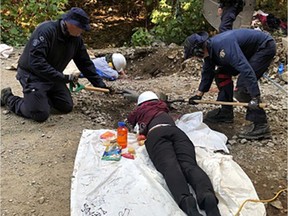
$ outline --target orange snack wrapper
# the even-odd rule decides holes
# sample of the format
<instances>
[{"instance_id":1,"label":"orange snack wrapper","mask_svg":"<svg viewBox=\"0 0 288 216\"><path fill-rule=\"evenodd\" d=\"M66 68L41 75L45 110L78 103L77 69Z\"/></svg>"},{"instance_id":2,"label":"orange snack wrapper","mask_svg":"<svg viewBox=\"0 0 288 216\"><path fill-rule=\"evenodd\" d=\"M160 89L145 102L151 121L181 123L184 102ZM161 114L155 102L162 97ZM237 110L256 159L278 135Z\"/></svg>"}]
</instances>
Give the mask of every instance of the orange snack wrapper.
<instances>
[{"instance_id":1,"label":"orange snack wrapper","mask_svg":"<svg viewBox=\"0 0 288 216\"><path fill-rule=\"evenodd\" d=\"M100 135L100 139L106 139L114 137L115 135L113 132L107 131L106 132Z\"/></svg>"}]
</instances>

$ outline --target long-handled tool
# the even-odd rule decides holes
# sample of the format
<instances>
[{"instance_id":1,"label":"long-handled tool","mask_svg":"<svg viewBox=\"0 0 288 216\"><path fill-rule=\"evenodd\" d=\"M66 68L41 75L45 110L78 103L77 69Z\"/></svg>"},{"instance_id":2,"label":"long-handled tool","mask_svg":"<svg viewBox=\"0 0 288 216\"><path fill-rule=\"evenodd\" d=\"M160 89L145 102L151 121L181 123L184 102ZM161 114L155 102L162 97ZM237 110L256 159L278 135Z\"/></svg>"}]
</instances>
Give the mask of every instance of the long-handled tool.
<instances>
[{"instance_id":1,"label":"long-handled tool","mask_svg":"<svg viewBox=\"0 0 288 216\"><path fill-rule=\"evenodd\" d=\"M285 93L288 94L288 93L282 86L272 79L265 73L263 75L264 79L265 78L271 82L273 85L274 83L274 87L275 86L280 90Z\"/></svg>"},{"instance_id":2,"label":"long-handled tool","mask_svg":"<svg viewBox=\"0 0 288 216\"><path fill-rule=\"evenodd\" d=\"M105 93L114 94L120 94L122 95L129 100L135 102L137 102L137 99L139 94L136 92L132 90L127 89L119 90L116 89L116 90L111 87L107 88L104 88L94 87L90 85L83 85L79 83L74 84L70 83L69 88L71 92L78 92L84 89L84 90L101 92Z\"/></svg>"},{"instance_id":3,"label":"long-handled tool","mask_svg":"<svg viewBox=\"0 0 288 216\"><path fill-rule=\"evenodd\" d=\"M94 91L106 93L110 93L110 90L105 88L94 87L90 85L83 85L79 83L75 84L77 85L75 86L74 87L72 83L70 83L69 88L71 92L78 92L82 90L83 89L90 91Z\"/></svg>"},{"instance_id":4,"label":"long-handled tool","mask_svg":"<svg viewBox=\"0 0 288 216\"><path fill-rule=\"evenodd\" d=\"M203 100L193 100L197 103L202 104L207 104L224 105L241 106L246 106L247 108L248 104L249 103L237 102L229 102L219 101ZM176 102L188 102L188 100L186 99L178 99L174 100L170 100L172 101L167 100L166 102L169 104ZM260 103L259 106L260 108L264 108L268 106L268 104L264 103Z\"/></svg>"}]
</instances>

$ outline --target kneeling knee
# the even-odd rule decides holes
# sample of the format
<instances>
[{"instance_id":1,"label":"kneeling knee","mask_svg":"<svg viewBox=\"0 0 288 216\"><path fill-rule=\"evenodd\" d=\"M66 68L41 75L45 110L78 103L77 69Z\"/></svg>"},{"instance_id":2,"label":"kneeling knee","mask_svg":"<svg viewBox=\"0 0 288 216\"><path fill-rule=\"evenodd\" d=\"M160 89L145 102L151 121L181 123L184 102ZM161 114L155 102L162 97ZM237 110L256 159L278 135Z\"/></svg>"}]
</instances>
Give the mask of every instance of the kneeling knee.
<instances>
[{"instance_id":1,"label":"kneeling knee","mask_svg":"<svg viewBox=\"0 0 288 216\"><path fill-rule=\"evenodd\" d=\"M67 114L65 113L69 113L73 110L73 106L67 106L69 105L62 107L60 111L62 111L60 112Z\"/></svg>"},{"instance_id":2,"label":"kneeling knee","mask_svg":"<svg viewBox=\"0 0 288 216\"><path fill-rule=\"evenodd\" d=\"M47 112L34 112L36 113L32 113L31 118L32 119L37 122L41 122L39 123L46 121L48 119L49 115L49 113Z\"/></svg>"},{"instance_id":3,"label":"kneeling knee","mask_svg":"<svg viewBox=\"0 0 288 216\"><path fill-rule=\"evenodd\" d=\"M65 114L70 113L73 109L73 104L72 104L66 103L68 104L62 104L62 106L56 106L58 107L54 106L54 108L60 112Z\"/></svg>"}]
</instances>

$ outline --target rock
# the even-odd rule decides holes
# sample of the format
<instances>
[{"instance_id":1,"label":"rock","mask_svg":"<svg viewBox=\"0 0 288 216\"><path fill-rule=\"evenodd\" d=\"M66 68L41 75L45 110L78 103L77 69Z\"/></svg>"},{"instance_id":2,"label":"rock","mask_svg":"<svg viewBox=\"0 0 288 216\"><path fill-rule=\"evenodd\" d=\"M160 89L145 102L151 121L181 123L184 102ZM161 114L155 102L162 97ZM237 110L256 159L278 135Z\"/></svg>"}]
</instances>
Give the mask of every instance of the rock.
<instances>
[{"instance_id":1,"label":"rock","mask_svg":"<svg viewBox=\"0 0 288 216\"><path fill-rule=\"evenodd\" d=\"M235 140L229 140L230 145L233 145L237 143L237 141Z\"/></svg>"},{"instance_id":2,"label":"rock","mask_svg":"<svg viewBox=\"0 0 288 216\"><path fill-rule=\"evenodd\" d=\"M8 110L4 110L2 113L5 115L9 114L11 112Z\"/></svg>"},{"instance_id":3,"label":"rock","mask_svg":"<svg viewBox=\"0 0 288 216\"><path fill-rule=\"evenodd\" d=\"M45 197L43 197L43 196L38 199L39 204L43 204L45 201L46 200Z\"/></svg>"},{"instance_id":4,"label":"rock","mask_svg":"<svg viewBox=\"0 0 288 216\"><path fill-rule=\"evenodd\" d=\"M274 207L278 209L283 209L283 205L282 205L281 201L277 200L270 203L273 207Z\"/></svg>"},{"instance_id":5,"label":"rock","mask_svg":"<svg viewBox=\"0 0 288 216\"><path fill-rule=\"evenodd\" d=\"M288 36L282 38L282 43L284 47L284 50L285 48L287 52L288 50Z\"/></svg>"},{"instance_id":6,"label":"rock","mask_svg":"<svg viewBox=\"0 0 288 216\"><path fill-rule=\"evenodd\" d=\"M280 79L287 83L288 81L288 71L284 72L280 77Z\"/></svg>"},{"instance_id":7,"label":"rock","mask_svg":"<svg viewBox=\"0 0 288 216\"><path fill-rule=\"evenodd\" d=\"M270 142L269 143L268 141L267 146L272 147L274 147L274 143Z\"/></svg>"}]
</instances>

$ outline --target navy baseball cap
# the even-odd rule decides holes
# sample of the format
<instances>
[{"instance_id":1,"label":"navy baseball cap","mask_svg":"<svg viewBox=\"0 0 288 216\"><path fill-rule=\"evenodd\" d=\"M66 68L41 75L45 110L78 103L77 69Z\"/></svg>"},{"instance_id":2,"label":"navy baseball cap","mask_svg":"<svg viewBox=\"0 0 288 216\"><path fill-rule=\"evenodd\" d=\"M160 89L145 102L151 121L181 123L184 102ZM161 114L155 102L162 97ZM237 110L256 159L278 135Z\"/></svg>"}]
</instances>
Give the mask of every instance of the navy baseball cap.
<instances>
[{"instance_id":1,"label":"navy baseball cap","mask_svg":"<svg viewBox=\"0 0 288 216\"><path fill-rule=\"evenodd\" d=\"M90 23L89 17L86 12L82 9L77 7L72 7L67 13L62 16L62 19L67 22L72 24L86 31L89 31L90 29L89 21Z\"/></svg>"},{"instance_id":2,"label":"navy baseball cap","mask_svg":"<svg viewBox=\"0 0 288 216\"><path fill-rule=\"evenodd\" d=\"M187 59L193 56L194 56L194 49L198 46L202 44L209 38L209 34L206 32L198 32L200 33L195 33L187 37L184 43L184 58Z\"/></svg>"}]
</instances>

